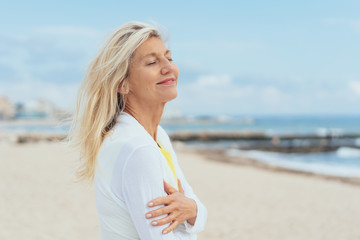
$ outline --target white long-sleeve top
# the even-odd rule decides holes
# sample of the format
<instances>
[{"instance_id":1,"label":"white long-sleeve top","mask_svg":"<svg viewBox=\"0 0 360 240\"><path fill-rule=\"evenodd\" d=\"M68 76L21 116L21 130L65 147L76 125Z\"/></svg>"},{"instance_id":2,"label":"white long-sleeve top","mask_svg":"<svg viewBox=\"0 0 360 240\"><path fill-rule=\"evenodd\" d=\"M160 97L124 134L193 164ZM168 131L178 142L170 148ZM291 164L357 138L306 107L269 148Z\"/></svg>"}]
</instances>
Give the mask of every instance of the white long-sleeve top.
<instances>
[{"instance_id":1,"label":"white long-sleeve top","mask_svg":"<svg viewBox=\"0 0 360 240\"><path fill-rule=\"evenodd\" d=\"M116 124L111 133L105 138L98 155L98 166L95 173L95 196L99 219L102 240L140 239L145 240L197 240L196 234L204 229L207 216L207 211L205 207L199 200L186 180L179 166L176 155L166 132L159 126L157 130L157 141L162 147L171 154L177 176L183 187L185 196L194 199L197 205L197 216L195 224L191 225L185 221L174 230L166 235L162 234L162 230L169 225L157 226L152 226L151 221L165 217L165 215L150 219L145 218L146 213L162 206L151 208L147 206L148 202L159 197L168 196L164 189L163 180L176 188L176 182L173 174L157 144L137 120L127 113L121 113Z\"/></svg>"}]
</instances>

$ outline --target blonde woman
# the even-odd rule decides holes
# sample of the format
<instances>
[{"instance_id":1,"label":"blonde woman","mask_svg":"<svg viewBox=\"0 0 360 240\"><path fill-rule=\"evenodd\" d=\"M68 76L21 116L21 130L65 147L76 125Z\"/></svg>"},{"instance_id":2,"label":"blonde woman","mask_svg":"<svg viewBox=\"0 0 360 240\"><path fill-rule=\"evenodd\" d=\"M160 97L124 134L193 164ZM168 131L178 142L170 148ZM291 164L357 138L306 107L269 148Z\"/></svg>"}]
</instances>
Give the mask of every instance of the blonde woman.
<instances>
[{"instance_id":1,"label":"blonde woman","mask_svg":"<svg viewBox=\"0 0 360 240\"><path fill-rule=\"evenodd\" d=\"M91 63L79 91L77 110L70 134L70 140L79 147L83 163L80 173L83 178L94 179L96 200L102 240L136 239L179 239L196 239L196 234L204 228L207 216L206 209L196 196L184 176L178 164L177 158L167 134L159 125L165 104L177 96L178 68L172 60L170 51L166 48L158 30L150 25L131 21L115 31L102 49Z\"/></svg>"}]
</instances>

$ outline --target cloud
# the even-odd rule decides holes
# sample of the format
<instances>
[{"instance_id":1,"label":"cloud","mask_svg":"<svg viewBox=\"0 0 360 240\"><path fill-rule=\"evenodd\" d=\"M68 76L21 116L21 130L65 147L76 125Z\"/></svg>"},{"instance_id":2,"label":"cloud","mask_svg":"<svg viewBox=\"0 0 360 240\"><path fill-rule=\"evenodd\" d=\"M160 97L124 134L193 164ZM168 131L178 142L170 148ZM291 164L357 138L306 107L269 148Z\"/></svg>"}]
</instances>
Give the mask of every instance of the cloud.
<instances>
[{"instance_id":1,"label":"cloud","mask_svg":"<svg viewBox=\"0 0 360 240\"><path fill-rule=\"evenodd\" d=\"M173 112L191 114L255 114L296 113L343 112L359 113L359 109L354 103L360 101L360 81L356 80L339 79L335 81L327 81L330 79L312 79L304 76L294 77L283 75L276 77L270 73L262 73L262 75L234 76L230 74L205 74L213 71L206 70L205 65L190 61L188 65L184 64L180 75L178 99L170 103ZM0 33L0 95L6 95L15 101L28 101L34 99L47 99L58 106L70 108L75 100L76 92L83 77L87 65L103 39L104 33L95 29L72 26L51 26L30 30L16 34ZM213 55L217 55L220 51L224 55L232 49L246 50L234 44L225 45ZM199 47L201 51L210 51L212 42L201 43L208 46L196 45L191 47ZM226 63L227 58L220 58L215 61ZM255 44L253 48L262 47ZM239 46L247 44L239 42ZM218 69L223 72L223 67ZM209 57L209 61L214 60ZM335 20L331 20L335 24Z\"/></svg>"},{"instance_id":2,"label":"cloud","mask_svg":"<svg viewBox=\"0 0 360 240\"><path fill-rule=\"evenodd\" d=\"M81 81L89 61L96 51L99 44L103 38L104 34L95 29L72 26L49 26L40 28L30 29L13 34L4 32L0 34L0 95L5 95L17 102L22 102L37 98L44 99L48 99L56 105L62 107L70 107L75 98L76 92Z\"/></svg>"},{"instance_id":3,"label":"cloud","mask_svg":"<svg viewBox=\"0 0 360 240\"><path fill-rule=\"evenodd\" d=\"M246 112L270 112L279 108L283 101L287 103L288 95L273 85L245 84L238 83L229 75L200 75L193 81L188 81L180 85L179 90L179 96L175 103L169 104L174 108L180 109L184 112L195 114L240 114Z\"/></svg>"},{"instance_id":4,"label":"cloud","mask_svg":"<svg viewBox=\"0 0 360 240\"><path fill-rule=\"evenodd\" d=\"M77 92L79 88L79 83L70 83L60 84L52 82L48 82L32 80L27 81L11 82L0 82L0 96L8 96L13 102L20 103L25 103L37 99L46 100L50 102L56 106L65 109L72 109L74 106Z\"/></svg>"},{"instance_id":5,"label":"cloud","mask_svg":"<svg viewBox=\"0 0 360 240\"><path fill-rule=\"evenodd\" d=\"M206 76L201 76L196 80L195 85L198 87L209 87L222 88L225 86L229 86L231 83L231 77L228 75L222 75L218 76L210 75L204 75Z\"/></svg>"},{"instance_id":6,"label":"cloud","mask_svg":"<svg viewBox=\"0 0 360 240\"><path fill-rule=\"evenodd\" d=\"M247 81L242 78L235 78L229 75L199 75L192 80L180 83L178 90L178 97L175 101L168 104L170 109L174 112L188 114L200 115L225 114L235 115L254 114L337 114L345 113L360 114L359 109L355 103L360 101L360 81L349 81L348 88L340 80L341 84L336 86L311 83L310 79L303 79L297 82L289 81L285 84L281 82L267 80Z\"/></svg>"},{"instance_id":7,"label":"cloud","mask_svg":"<svg viewBox=\"0 0 360 240\"><path fill-rule=\"evenodd\" d=\"M360 31L360 19L353 19L335 18L327 18L323 19L323 22L327 24L340 25L346 26L347 27L355 31Z\"/></svg>"},{"instance_id":8,"label":"cloud","mask_svg":"<svg viewBox=\"0 0 360 240\"><path fill-rule=\"evenodd\" d=\"M353 91L356 94L360 96L360 81L352 80L348 82L348 86L352 92Z\"/></svg>"},{"instance_id":9,"label":"cloud","mask_svg":"<svg viewBox=\"0 0 360 240\"><path fill-rule=\"evenodd\" d=\"M4 69L8 72L15 71L18 73L15 79L7 78L10 76L0 73L0 81L22 81L28 78L35 80L52 81L58 79L59 72L67 75L71 72L82 69L86 66L91 57L96 52L96 47L100 41L100 32L94 29L71 26L54 26L34 29L14 35L3 33L0 37L0 68ZM77 79L70 79L67 81L76 81Z\"/></svg>"}]
</instances>

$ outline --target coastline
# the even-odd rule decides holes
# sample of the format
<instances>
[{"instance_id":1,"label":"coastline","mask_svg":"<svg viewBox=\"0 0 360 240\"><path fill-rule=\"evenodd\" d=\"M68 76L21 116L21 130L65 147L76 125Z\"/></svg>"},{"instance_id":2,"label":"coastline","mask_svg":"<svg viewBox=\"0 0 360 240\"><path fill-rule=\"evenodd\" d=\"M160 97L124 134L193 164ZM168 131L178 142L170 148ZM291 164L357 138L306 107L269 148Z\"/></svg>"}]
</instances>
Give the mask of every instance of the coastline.
<instances>
[{"instance_id":1,"label":"coastline","mask_svg":"<svg viewBox=\"0 0 360 240\"><path fill-rule=\"evenodd\" d=\"M313 171L310 169L304 169L291 167L264 161L270 152L281 153L318 153L333 152L338 150L343 147L348 147L355 150L357 155L360 155L359 134L351 134L343 135L347 138L351 137L351 142L345 140L345 145L337 140L342 136L333 136L299 135L287 135L271 137L259 132L216 132L212 131L206 132L190 132L182 131L169 134L172 142L186 145L188 150L191 150L206 157L210 160L220 161L240 165L249 166L280 172L286 172L320 178L339 181L360 186L360 179L359 170L356 170L355 175L352 175L347 172L347 176L321 171ZM65 132L45 131L36 132L22 131L12 131L14 130L2 131L0 130L0 143L21 144L26 144L46 142L62 142L67 136ZM245 152L251 150L261 151L261 156L247 156L247 153L242 156L236 156L228 154L230 150L239 150ZM308 137L316 139L317 143L308 144L299 144L302 138ZM230 142L229 139L236 139L237 141ZM294 142L295 144L287 142L284 140Z\"/></svg>"},{"instance_id":2,"label":"coastline","mask_svg":"<svg viewBox=\"0 0 360 240\"><path fill-rule=\"evenodd\" d=\"M233 156L229 156L226 149L196 148L187 146L183 148L182 147L183 151L192 152L200 155L210 161L215 161L230 164L244 166L249 166L255 168L262 169L275 172L282 172L286 173L297 174L310 177L340 182L353 185L360 187L360 177L344 177L318 173L287 168L281 166L268 164L252 158L248 157Z\"/></svg>"}]
</instances>

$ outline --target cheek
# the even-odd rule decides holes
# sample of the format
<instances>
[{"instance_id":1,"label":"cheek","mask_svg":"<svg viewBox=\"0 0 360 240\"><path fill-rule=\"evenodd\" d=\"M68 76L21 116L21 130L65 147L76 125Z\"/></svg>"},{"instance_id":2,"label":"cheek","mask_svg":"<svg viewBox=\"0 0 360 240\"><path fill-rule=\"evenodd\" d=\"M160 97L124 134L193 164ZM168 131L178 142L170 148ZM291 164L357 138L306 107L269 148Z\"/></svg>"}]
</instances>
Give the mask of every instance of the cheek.
<instances>
[{"instance_id":1,"label":"cheek","mask_svg":"<svg viewBox=\"0 0 360 240\"><path fill-rule=\"evenodd\" d=\"M131 79L132 81L132 85L131 83L132 88L130 87L133 91L133 93L142 95L147 94L148 94L153 90L154 80L152 80L151 76L148 75L150 74L137 74L136 77Z\"/></svg>"},{"instance_id":2,"label":"cheek","mask_svg":"<svg viewBox=\"0 0 360 240\"><path fill-rule=\"evenodd\" d=\"M132 69L134 70L130 73L129 80L129 84L130 88L134 90L135 91L140 89L144 87L144 83L146 82L146 74L143 74L141 70L136 69Z\"/></svg>"},{"instance_id":3,"label":"cheek","mask_svg":"<svg viewBox=\"0 0 360 240\"><path fill-rule=\"evenodd\" d=\"M176 64L174 62L174 67L173 68L176 75L177 77L179 74L179 70Z\"/></svg>"}]
</instances>

